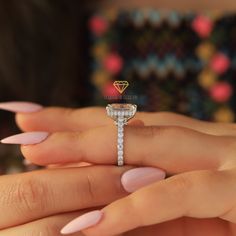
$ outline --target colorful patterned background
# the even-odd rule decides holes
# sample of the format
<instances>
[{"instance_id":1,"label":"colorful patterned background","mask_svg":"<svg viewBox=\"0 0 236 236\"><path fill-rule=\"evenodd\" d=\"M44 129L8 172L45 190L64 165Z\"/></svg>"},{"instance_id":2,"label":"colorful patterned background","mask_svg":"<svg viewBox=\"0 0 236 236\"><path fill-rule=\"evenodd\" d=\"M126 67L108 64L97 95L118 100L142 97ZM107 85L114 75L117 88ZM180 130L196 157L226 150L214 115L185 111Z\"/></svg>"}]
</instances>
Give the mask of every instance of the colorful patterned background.
<instances>
[{"instance_id":1,"label":"colorful patterned background","mask_svg":"<svg viewBox=\"0 0 236 236\"><path fill-rule=\"evenodd\" d=\"M236 109L235 105L236 57L235 51L236 47L236 16L232 14L223 14L216 12L197 14L192 12L180 13L173 11L164 11L149 9L124 11L117 11L113 8L106 11L95 12L89 20L89 26L91 34L91 42L92 70L91 81L96 89L95 101L99 104L105 105L107 101L104 96L115 96L117 92L112 85L113 81L120 80L127 80L131 86L126 91L126 94L137 95L137 100L125 102L135 102L141 110L157 111L171 111L185 114L200 119L213 121L228 122L235 121L235 115Z\"/></svg>"}]
</instances>

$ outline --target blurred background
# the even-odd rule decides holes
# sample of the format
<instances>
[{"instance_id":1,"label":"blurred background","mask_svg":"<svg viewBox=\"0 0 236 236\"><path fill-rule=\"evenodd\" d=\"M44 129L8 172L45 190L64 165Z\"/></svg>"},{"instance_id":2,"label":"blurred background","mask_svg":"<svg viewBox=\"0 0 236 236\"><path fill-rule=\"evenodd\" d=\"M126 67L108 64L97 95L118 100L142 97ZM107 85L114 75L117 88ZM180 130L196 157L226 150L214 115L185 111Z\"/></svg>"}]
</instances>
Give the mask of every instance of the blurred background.
<instances>
[{"instance_id":1,"label":"blurred background","mask_svg":"<svg viewBox=\"0 0 236 236\"><path fill-rule=\"evenodd\" d=\"M126 102L138 104L139 110L154 111L169 111L181 113L199 119L220 122L234 122L236 111L236 96L235 92L236 84L236 25L235 2L228 0L225 4L213 1L204 1L204 5L197 1L155 1L154 7L146 6L142 0L122 1L118 5L116 0L111 1L55 0L0 0L0 101L29 101L39 103L45 106L81 107L98 105L103 106L111 102ZM17 145L0 145L0 173L12 173L36 168L32 166L25 167L22 163L23 159ZM15 125L13 114L0 110L0 134L1 138L20 132ZM129 81L129 85L121 100L113 99L119 94L113 85L113 81Z\"/></svg>"}]
</instances>

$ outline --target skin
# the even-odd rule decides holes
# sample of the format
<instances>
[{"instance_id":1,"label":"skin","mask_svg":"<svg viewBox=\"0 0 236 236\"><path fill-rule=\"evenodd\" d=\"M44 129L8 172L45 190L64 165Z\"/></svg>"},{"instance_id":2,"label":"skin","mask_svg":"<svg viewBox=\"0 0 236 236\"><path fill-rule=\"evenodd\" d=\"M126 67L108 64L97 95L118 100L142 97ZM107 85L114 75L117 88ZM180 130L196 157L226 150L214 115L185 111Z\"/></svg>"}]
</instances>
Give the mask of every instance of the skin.
<instances>
[{"instance_id":1,"label":"skin","mask_svg":"<svg viewBox=\"0 0 236 236\"><path fill-rule=\"evenodd\" d=\"M68 222L82 213L67 213L71 211L77 211L82 208L101 206L105 216L98 224L83 231L85 235L158 235L162 236L183 235L204 236L212 235L217 236L236 235L235 188L236 173L235 164L235 144L236 128L235 124L212 123L199 121L171 113L137 113L137 119L143 121L144 125L139 121L134 125L125 127L125 160L128 168L135 166L152 166L164 169L170 178L142 188L128 195L120 188L121 194L116 195L110 194L108 199L103 199L107 194L99 194L102 202L96 203L92 201L84 205L79 205L77 198L71 198L69 194L73 194L73 189L64 178L63 186L68 185L68 204L53 204L54 208L50 208L50 204L43 207L44 211L25 212L24 217L17 223L18 218L11 214L0 222L5 230L0 231L0 235L14 235L13 230L21 228L22 232L28 232L31 226L38 231L51 228L57 230ZM122 172L124 167L116 167L112 165L116 163L115 140L116 130L111 120L107 117L103 108L87 108L78 110L59 108L45 108L40 111L29 114L16 114L17 125L24 131L43 130L51 133L47 139L41 143L34 145L21 145L22 152L28 160L41 165L57 164L62 165L69 163L87 162L94 165L80 168L78 175L83 170L101 177L108 172L102 168L111 168ZM59 176L54 182L52 189L54 193L48 197L55 202L59 201L56 193L61 191L57 184ZM96 182L96 178L89 178L96 183L90 183L97 200L97 192L100 187L105 187L101 180ZM55 169L51 170L42 170L59 175L61 171L68 171L68 169ZM34 204L30 209L37 206L39 199L30 198ZM96 174L92 168L101 168L101 174ZM44 181L50 183L53 178L43 176ZM111 186L116 185L111 178L105 178L111 180ZM55 116L61 119L54 120ZM77 172L78 167L72 170ZM82 196L87 195L82 191ZM68 181L73 185L73 181ZM114 180L118 181L119 177Z\"/></svg>"},{"instance_id":2,"label":"skin","mask_svg":"<svg viewBox=\"0 0 236 236\"><path fill-rule=\"evenodd\" d=\"M118 168L111 166L94 166L89 167L54 169L46 169L23 174L0 176L0 183L1 194L0 201L1 208L0 215L0 235L8 236L15 235L20 236L31 235L56 236L65 223L70 221L76 216L82 214L86 209L103 206L119 198L128 195L120 184L120 178L122 173L131 167ZM104 181L107 185L103 185ZM82 235L80 233L75 235Z\"/></svg>"}]
</instances>

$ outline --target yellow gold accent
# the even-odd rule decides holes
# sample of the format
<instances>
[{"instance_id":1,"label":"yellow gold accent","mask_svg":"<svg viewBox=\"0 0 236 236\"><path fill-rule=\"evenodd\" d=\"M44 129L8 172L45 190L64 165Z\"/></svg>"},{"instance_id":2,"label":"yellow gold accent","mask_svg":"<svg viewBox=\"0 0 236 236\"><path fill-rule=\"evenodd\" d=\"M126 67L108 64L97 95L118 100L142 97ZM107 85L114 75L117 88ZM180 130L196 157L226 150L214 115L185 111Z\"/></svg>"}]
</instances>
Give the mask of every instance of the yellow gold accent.
<instances>
[{"instance_id":1,"label":"yellow gold accent","mask_svg":"<svg viewBox=\"0 0 236 236\"><path fill-rule=\"evenodd\" d=\"M126 89L129 85L128 81L115 81L113 84L114 86L121 95Z\"/></svg>"}]
</instances>

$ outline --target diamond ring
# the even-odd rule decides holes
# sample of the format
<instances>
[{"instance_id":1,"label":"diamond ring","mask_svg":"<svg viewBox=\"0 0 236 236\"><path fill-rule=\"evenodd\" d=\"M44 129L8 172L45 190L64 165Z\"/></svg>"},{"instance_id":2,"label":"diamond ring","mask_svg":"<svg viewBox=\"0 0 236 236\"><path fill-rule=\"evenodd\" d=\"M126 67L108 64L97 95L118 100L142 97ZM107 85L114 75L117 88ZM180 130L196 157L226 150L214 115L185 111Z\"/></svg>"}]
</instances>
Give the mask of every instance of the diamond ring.
<instances>
[{"instance_id":1,"label":"diamond ring","mask_svg":"<svg viewBox=\"0 0 236 236\"><path fill-rule=\"evenodd\" d=\"M117 127L118 127L117 142L117 155L118 159L117 162L118 166L120 166L124 165L124 148L123 144L124 140L124 125L126 125L129 119L131 119L135 114L137 110L137 106L133 104L123 104L115 103L113 104L108 104L106 108L107 114L110 117L114 120Z\"/></svg>"}]
</instances>

